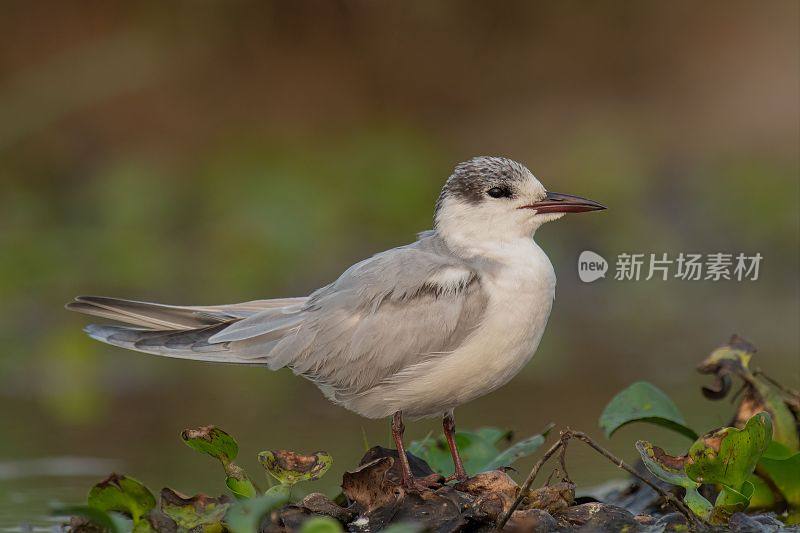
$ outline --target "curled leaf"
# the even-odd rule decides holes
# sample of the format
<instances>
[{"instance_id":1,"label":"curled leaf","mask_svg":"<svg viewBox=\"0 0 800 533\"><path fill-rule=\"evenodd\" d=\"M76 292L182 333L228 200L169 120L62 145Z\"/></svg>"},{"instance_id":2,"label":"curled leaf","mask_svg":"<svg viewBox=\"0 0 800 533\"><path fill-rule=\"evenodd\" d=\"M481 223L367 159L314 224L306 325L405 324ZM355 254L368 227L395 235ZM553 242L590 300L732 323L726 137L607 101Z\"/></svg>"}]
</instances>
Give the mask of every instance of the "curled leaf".
<instances>
[{"instance_id":1,"label":"curled leaf","mask_svg":"<svg viewBox=\"0 0 800 533\"><path fill-rule=\"evenodd\" d=\"M212 425L191 429L186 429L181 432L181 438L185 444L195 450L218 459L224 468L226 475L226 484L237 498L252 498L259 492L248 477L243 469L232 462L238 454L238 445L235 439L223 430Z\"/></svg>"},{"instance_id":2,"label":"curled leaf","mask_svg":"<svg viewBox=\"0 0 800 533\"><path fill-rule=\"evenodd\" d=\"M636 447L640 454L645 467L656 477L668 483L684 488L686 492L684 498L685 503L694 513L704 519L708 519L712 512L714 506L698 492L699 483L689 478L685 470L686 457L677 457L669 455L662 449L646 441L637 441Z\"/></svg>"},{"instance_id":3,"label":"curled leaf","mask_svg":"<svg viewBox=\"0 0 800 533\"><path fill-rule=\"evenodd\" d=\"M243 469L234 463L224 465L226 473L226 485L234 494L238 498L251 498L256 496L258 492L256 488L247 476Z\"/></svg>"},{"instance_id":4,"label":"curled leaf","mask_svg":"<svg viewBox=\"0 0 800 533\"><path fill-rule=\"evenodd\" d=\"M192 429L186 429L181 432L181 437L184 443L195 450L209 455L216 458L225 464L234 460L238 454L238 445L234 438L221 429L211 425Z\"/></svg>"},{"instance_id":5,"label":"curled leaf","mask_svg":"<svg viewBox=\"0 0 800 533\"><path fill-rule=\"evenodd\" d=\"M620 428L632 422L641 421L666 427L686 436L693 440L697 438L697 434L685 425L685 420L677 407L668 396L655 386L647 382L641 381L631 385L617 394L609 403L604 410L599 421L601 427L609 438Z\"/></svg>"},{"instance_id":6,"label":"curled leaf","mask_svg":"<svg viewBox=\"0 0 800 533\"><path fill-rule=\"evenodd\" d=\"M773 439L793 451L800 451L800 440L798 436L797 421L792 411L792 407L796 402L800 402L800 397L793 393L784 394L760 374L753 372L750 367L752 357L756 353L756 349L752 344L735 334L726 344L713 351L697 368L700 373L714 375L714 384L703 387L703 394L710 399L720 399L725 397L730 390L732 376L736 376L744 382L744 392L731 425L741 429L753 415L766 410L771 416L773 425Z\"/></svg>"},{"instance_id":7,"label":"curled leaf","mask_svg":"<svg viewBox=\"0 0 800 533\"><path fill-rule=\"evenodd\" d=\"M316 480L323 476L330 467L333 461L331 455L326 452L318 451L308 456L285 450L276 450L274 451L263 451L258 454L258 458L263 467L276 479L283 484L292 485L301 481Z\"/></svg>"},{"instance_id":8,"label":"curled leaf","mask_svg":"<svg viewBox=\"0 0 800 533\"><path fill-rule=\"evenodd\" d=\"M122 513L132 518L135 523L139 523L156 504L155 497L142 483L133 478L122 475L112 474L109 477L97 484L90 490L87 501L89 507L103 511L114 511Z\"/></svg>"}]
</instances>

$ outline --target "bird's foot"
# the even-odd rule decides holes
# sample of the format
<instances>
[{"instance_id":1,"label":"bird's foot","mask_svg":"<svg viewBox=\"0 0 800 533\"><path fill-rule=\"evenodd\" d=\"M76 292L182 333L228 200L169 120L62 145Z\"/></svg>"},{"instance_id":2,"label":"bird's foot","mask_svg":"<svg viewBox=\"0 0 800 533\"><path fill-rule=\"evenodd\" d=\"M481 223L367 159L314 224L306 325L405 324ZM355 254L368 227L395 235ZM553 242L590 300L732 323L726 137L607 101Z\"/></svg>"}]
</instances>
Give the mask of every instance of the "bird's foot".
<instances>
[{"instance_id":1,"label":"bird's foot","mask_svg":"<svg viewBox=\"0 0 800 533\"><path fill-rule=\"evenodd\" d=\"M462 482L467 480L469 477L465 472L463 473L455 473L445 478L445 483L448 483L452 481Z\"/></svg>"}]
</instances>

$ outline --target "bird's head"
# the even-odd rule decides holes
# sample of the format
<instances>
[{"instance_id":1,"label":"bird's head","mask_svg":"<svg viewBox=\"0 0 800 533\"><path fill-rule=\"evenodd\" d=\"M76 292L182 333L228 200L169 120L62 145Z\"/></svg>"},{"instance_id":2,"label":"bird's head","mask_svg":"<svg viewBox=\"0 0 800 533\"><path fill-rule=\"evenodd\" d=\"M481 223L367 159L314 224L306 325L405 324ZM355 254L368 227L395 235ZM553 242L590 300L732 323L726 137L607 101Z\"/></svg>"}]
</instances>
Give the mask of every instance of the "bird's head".
<instances>
[{"instance_id":1,"label":"bird's head","mask_svg":"<svg viewBox=\"0 0 800 533\"><path fill-rule=\"evenodd\" d=\"M606 209L602 204L581 197L548 191L524 165L506 158L481 156L459 164L444 185L436 205L435 226L444 236L459 234L460 238L475 241L489 241L532 236L541 224L561 218L564 214Z\"/></svg>"}]
</instances>

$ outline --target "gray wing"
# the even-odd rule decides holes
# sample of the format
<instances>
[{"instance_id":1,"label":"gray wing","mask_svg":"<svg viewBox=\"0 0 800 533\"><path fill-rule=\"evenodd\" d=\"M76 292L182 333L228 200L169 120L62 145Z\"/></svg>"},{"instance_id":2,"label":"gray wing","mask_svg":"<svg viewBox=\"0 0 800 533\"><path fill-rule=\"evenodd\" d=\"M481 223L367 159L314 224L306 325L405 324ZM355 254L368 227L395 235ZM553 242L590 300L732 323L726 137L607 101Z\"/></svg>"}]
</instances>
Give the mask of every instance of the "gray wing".
<instances>
[{"instance_id":1,"label":"gray wing","mask_svg":"<svg viewBox=\"0 0 800 533\"><path fill-rule=\"evenodd\" d=\"M317 383L332 400L341 401L372 387L406 367L454 350L479 323L485 307L486 299L475 271L448 250L435 234L424 236L413 244L384 252L351 267L337 281L311 294L302 309L279 317L254 315L238 322L211 337L210 342L229 342L231 351L242 357L259 357L273 370L285 366Z\"/></svg>"},{"instance_id":2,"label":"gray wing","mask_svg":"<svg viewBox=\"0 0 800 533\"><path fill-rule=\"evenodd\" d=\"M121 347L162 356L236 364L265 365L272 369L286 367L316 382L327 396L336 401L343 401L374 386L410 366L454 350L480 322L486 302L477 273L466 263L451 253L434 232L423 234L416 243L384 252L351 267L336 281L305 298L266 300L219 306L175 306L98 297L80 297L66 306L72 310L121 322L126 325L90 325L85 330L95 339Z\"/></svg>"}]
</instances>

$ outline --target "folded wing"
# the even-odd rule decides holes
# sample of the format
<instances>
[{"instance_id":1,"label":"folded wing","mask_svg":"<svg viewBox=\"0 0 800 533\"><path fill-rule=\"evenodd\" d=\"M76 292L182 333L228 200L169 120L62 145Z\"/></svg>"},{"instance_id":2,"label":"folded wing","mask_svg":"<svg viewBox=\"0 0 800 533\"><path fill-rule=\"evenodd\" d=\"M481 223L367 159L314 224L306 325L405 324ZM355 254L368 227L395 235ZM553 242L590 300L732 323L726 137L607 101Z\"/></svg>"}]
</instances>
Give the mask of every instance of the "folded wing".
<instances>
[{"instance_id":1,"label":"folded wing","mask_svg":"<svg viewBox=\"0 0 800 533\"><path fill-rule=\"evenodd\" d=\"M314 381L330 399L342 403L391 377L404 368L454 351L479 324L487 302L477 274L467 263L451 253L435 233L428 233L412 244L384 252L352 266L334 282L307 297L257 301L221 306L175 306L97 297L81 297L66 306L70 309L120 322L126 325L91 325L85 330L95 339L125 348L164 356L218 362L263 365L273 369L286 367Z\"/></svg>"}]
</instances>

